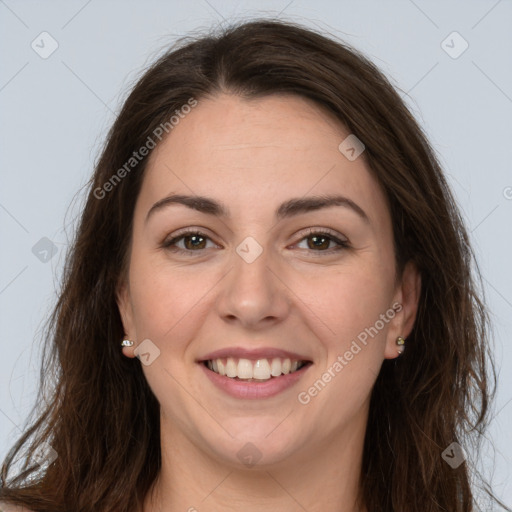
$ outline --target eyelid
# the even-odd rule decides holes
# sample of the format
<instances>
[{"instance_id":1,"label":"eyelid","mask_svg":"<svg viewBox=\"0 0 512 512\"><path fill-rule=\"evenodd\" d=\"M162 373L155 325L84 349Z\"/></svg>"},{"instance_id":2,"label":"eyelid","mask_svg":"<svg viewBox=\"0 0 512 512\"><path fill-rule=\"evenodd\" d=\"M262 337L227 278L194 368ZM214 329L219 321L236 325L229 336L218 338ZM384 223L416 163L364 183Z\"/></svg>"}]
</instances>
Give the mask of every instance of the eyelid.
<instances>
[{"instance_id":1,"label":"eyelid","mask_svg":"<svg viewBox=\"0 0 512 512\"><path fill-rule=\"evenodd\" d=\"M166 237L160 246L167 249L170 249L172 243L176 243L184 238L188 236L199 236L208 240L212 241L215 245L219 246L208 233L205 232L208 231L204 228L190 227L180 229L171 235ZM189 253L196 252L201 252L199 251L191 251L181 250L181 252L185 252ZM179 252L181 248L177 248L176 252Z\"/></svg>"},{"instance_id":2,"label":"eyelid","mask_svg":"<svg viewBox=\"0 0 512 512\"><path fill-rule=\"evenodd\" d=\"M331 239L338 246L325 250L317 250L319 251L303 249L316 257L327 256L347 249L351 247L349 239L345 236L329 228L319 227L311 227L297 234L301 237L290 247L293 247L300 243L304 240L313 235L324 235Z\"/></svg>"},{"instance_id":3,"label":"eyelid","mask_svg":"<svg viewBox=\"0 0 512 512\"><path fill-rule=\"evenodd\" d=\"M348 238L344 235L335 231L330 228L328 228L317 226L319 227L312 227L308 228L304 231L299 232L297 236L302 237L298 240L301 241L308 236L315 234L324 234L329 236L335 240L339 241L341 243L350 243Z\"/></svg>"}]
</instances>

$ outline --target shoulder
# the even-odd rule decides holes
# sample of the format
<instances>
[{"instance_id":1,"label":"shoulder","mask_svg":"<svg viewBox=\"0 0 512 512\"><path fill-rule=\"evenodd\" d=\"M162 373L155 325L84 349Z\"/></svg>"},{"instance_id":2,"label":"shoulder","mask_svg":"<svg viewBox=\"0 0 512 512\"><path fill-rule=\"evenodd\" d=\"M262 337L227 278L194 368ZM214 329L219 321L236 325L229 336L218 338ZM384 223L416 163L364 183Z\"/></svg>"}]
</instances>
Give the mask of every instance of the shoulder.
<instances>
[{"instance_id":1,"label":"shoulder","mask_svg":"<svg viewBox=\"0 0 512 512\"><path fill-rule=\"evenodd\" d=\"M16 505L8 504L4 502L0 502L0 512L33 512L28 509L22 506Z\"/></svg>"}]
</instances>

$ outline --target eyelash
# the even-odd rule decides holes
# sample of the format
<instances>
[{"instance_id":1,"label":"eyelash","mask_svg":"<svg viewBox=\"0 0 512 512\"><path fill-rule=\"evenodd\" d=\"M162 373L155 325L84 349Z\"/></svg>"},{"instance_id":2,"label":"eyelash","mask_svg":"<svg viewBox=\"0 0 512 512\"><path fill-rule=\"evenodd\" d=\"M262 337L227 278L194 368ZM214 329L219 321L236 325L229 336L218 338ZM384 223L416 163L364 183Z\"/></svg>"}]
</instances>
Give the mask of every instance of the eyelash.
<instances>
[{"instance_id":1,"label":"eyelash","mask_svg":"<svg viewBox=\"0 0 512 512\"><path fill-rule=\"evenodd\" d=\"M333 248L326 250L321 250L317 251L310 249L314 253L321 253L317 255L319 256L327 254L330 255L334 253L350 247L349 242L345 240L341 240L331 231L327 229L320 229L308 228L307 232L302 237L295 245L314 235L326 237L338 244L338 247ZM200 231L196 230L188 230L181 233L169 240L163 242L162 247L172 252L185 254L191 256L195 253L200 253L206 249L193 250L183 249L173 246L175 244L181 240L191 236L198 236L208 240L212 240L207 235Z\"/></svg>"}]
</instances>

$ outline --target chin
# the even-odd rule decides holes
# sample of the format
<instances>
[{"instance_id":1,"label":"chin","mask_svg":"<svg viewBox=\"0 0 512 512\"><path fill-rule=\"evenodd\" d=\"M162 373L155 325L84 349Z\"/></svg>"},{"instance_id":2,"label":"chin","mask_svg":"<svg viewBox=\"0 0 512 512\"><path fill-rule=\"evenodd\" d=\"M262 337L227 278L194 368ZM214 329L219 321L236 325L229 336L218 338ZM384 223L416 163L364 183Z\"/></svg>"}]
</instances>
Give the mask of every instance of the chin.
<instances>
[{"instance_id":1,"label":"chin","mask_svg":"<svg viewBox=\"0 0 512 512\"><path fill-rule=\"evenodd\" d=\"M283 420L286 416L275 418L268 417L260 418L239 418L222 423L226 430L221 440L218 436L214 439L204 439L209 445L209 451L214 453L216 458L240 469L244 467L252 468L256 466L262 467L278 464L284 461L294 453L300 451L305 441L298 431L295 436L290 430L290 425L287 429L283 428Z\"/></svg>"}]
</instances>

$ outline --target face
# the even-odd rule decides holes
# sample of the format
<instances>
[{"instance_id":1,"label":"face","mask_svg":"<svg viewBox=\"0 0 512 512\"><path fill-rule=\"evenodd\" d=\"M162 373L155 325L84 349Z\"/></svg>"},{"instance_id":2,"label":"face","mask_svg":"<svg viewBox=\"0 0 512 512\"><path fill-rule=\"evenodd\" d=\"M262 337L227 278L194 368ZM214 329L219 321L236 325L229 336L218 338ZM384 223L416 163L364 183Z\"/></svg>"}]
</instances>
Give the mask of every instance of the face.
<instances>
[{"instance_id":1,"label":"face","mask_svg":"<svg viewBox=\"0 0 512 512\"><path fill-rule=\"evenodd\" d=\"M245 449L261 458L259 464L277 464L285 461L307 459L335 440L364 431L371 389L384 359L397 357L396 336L406 337L412 328L419 291L419 276L409 264L399 280L396 275L392 226L386 198L365 163L364 153L353 161L337 148L350 132L309 101L294 96L273 96L251 100L225 95L201 101L152 153L135 209L129 267L117 295L126 335L135 342L134 348L123 348L125 356L133 357L139 346L145 377L161 405L162 427L189 441L197 450L224 463L241 466Z\"/></svg>"}]
</instances>

